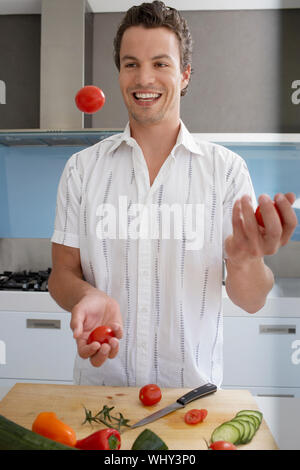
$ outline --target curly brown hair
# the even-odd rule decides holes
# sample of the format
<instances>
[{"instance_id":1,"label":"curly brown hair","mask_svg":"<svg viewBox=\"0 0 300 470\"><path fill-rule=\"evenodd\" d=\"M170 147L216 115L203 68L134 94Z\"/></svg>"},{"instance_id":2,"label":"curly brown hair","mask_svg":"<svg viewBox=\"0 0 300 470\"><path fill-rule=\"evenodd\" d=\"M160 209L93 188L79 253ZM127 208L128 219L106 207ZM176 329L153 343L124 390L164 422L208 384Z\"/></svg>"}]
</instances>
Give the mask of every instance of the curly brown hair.
<instances>
[{"instance_id":1,"label":"curly brown hair","mask_svg":"<svg viewBox=\"0 0 300 470\"><path fill-rule=\"evenodd\" d=\"M124 33L129 27L142 25L147 28L167 27L175 33L179 41L180 54L181 72L185 71L188 65L191 65L192 61L192 37L186 21L175 8L167 7L162 1L154 1L151 3L142 3L141 5L132 7L128 10L118 28L114 41L114 60L119 72L120 70L120 51L122 38ZM186 86L181 92L181 96L185 96L188 86Z\"/></svg>"}]
</instances>

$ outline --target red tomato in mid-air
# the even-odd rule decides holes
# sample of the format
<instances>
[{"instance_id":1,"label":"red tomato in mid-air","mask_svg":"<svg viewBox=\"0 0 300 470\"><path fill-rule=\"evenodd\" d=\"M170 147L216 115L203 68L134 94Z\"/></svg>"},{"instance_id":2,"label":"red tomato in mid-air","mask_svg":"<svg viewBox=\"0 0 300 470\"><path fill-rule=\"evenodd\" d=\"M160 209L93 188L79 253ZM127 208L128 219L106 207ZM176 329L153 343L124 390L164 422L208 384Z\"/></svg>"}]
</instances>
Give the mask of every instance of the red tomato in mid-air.
<instances>
[{"instance_id":1,"label":"red tomato in mid-air","mask_svg":"<svg viewBox=\"0 0 300 470\"><path fill-rule=\"evenodd\" d=\"M153 405L157 403L161 400L162 394L160 388L155 384L148 384L141 388L139 394L139 398L144 405L149 406Z\"/></svg>"},{"instance_id":2,"label":"red tomato in mid-air","mask_svg":"<svg viewBox=\"0 0 300 470\"><path fill-rule=\"evenodd\" d=\"M101 109L105 102L105 96L102 90L98 87L91 85L87 85L80 89L77 93L75 98L75 102L79 110L83 112L88 114L92 114L96 112Z\"/></svg>"},{"instance_id":3,"label":"red tomato in mid-air","mask_svg":"<svg viewBox=\"0 0 300 470\"><path fill-rule=\"evenodd\" d=\"M265 227L263 219L261 214L260 207L259 205L256 210L255 215L257 222L260 226ZM280 213L278 208L274 201L273 203L274 205L280 218L281 223L283 223L283 220Z\"/></svg>"},{"instance_id":4,"label":"red tomato in mid-air","mask_svg":"<svg viewBox=\"0 0 300 470\"><path fill-rule=\"evenodd\" d=\"M91 332L88 338L87 344L89 344L95 341L101 343L99 344L108 343L110 338L115 337L115 335L113 331L110 327L106 326L99 326Z\"/></svg>"},{"instance_id":5,"label":"red tomato in mid-air","mask_svg":"<svg viewBox=\"0 0 300 470\"><path fill-rule=\"evenodd\" d=\"M207 414L207 410L205 409L192 409L188 411L187 411L184 417L186 424L197 424L201 422L206 418Z\"/></svg>"}]
</instances>

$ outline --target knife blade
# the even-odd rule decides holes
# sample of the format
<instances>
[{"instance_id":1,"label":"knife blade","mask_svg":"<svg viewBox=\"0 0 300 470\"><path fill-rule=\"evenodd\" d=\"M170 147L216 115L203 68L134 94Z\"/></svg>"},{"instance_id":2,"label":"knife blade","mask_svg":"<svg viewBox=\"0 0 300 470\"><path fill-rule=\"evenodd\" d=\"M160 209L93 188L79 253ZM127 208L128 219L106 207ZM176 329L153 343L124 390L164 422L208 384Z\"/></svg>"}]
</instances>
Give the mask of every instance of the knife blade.
<instances>
[{"instance_id":1,"label":"knife blade","mask_svg":"<svg viewBox=\"0 0 300 470\"><path fill-rule=\"evenodd\" d=\"M217 386L211 383L207 383L188 392L171 404L144 418L131 426L131 428L134 428L148 424L174 411L185 407L185 405L195 400L212 393L217 390Z\"/></svg>"}]
</instances>

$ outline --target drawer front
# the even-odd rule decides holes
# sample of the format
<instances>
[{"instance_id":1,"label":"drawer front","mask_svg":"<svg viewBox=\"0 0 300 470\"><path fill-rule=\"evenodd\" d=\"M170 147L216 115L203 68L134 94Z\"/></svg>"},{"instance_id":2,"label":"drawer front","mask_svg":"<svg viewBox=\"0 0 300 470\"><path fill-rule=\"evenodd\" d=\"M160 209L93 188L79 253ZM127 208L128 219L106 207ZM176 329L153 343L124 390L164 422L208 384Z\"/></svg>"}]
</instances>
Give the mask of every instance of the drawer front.
<instances>
[{"instance_id":1,"label":"drawer front","mask_svg":"<svg viewBox=\"0 0 300 470\"><path fill-rule=\"evenodd\" d=\"M300 320L296 318L257 318L250 316L245 318L229 317L224 317L224 373L223 384L232 386L273 387L300 387Z\"/></svg>"},{"instance_id":2,"label":"drawer front","mask_svg":"<svg viewBox=\"0 0 300 470\"><path fill-rule=\"evenodd\" d=\"M73 337L70 327L70 315L67 313L35 313L3 312L0 312L0 378L9 378L25 379L70 381L73 377L73 366L76 353L76 343Z\"/></svg>"}]
</instances>

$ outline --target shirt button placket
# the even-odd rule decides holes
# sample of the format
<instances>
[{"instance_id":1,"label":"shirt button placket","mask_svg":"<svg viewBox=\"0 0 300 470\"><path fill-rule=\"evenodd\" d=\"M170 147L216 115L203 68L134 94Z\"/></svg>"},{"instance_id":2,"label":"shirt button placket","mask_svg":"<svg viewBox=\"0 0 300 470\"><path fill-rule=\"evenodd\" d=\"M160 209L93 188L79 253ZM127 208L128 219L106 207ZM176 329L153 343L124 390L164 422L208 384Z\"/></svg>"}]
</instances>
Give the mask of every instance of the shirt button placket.
<instances>
[{"instance_id":1,"label":"shirt button placket","mask_svg":"<svg viewBox=\"0 0 300 470\"><path fill-rule=\"evenodd\" d=\"M151 314L151 278L150 274L151 264L151 238L147 239L139 239L139 246L138 269L138 287L137 310L137 345L136 368L136 376L137 386L147 384L148 380L148 372L150 361L149 355L150 351L150 346Z\"/></svg>"}]
</instances>

